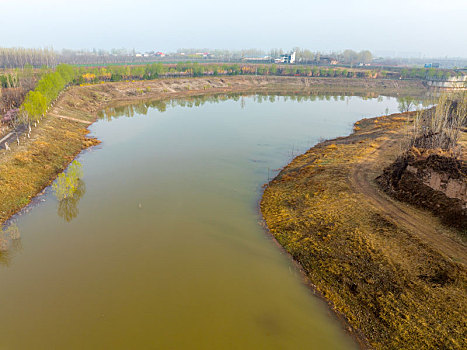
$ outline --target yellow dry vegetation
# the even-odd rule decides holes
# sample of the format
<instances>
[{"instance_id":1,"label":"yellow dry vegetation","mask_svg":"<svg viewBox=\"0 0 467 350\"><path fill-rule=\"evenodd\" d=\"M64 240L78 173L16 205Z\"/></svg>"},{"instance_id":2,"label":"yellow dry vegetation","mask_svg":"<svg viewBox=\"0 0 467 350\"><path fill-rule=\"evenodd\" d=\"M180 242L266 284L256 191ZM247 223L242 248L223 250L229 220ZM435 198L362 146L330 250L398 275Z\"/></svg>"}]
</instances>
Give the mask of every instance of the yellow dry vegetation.
<instances>
[{"instance_id":1,"label":"yellow dry vegetation","mask_svg":"<svg viewBox=\"0 0 467 350\"><path fill-rule=\"evenodd\" d=\"M33 129L33 139L27 141L23 135L19 146L13 146L11 151L0 151L0 223L27 204L30 200L56 177L82 149L96 144L97 140L85 137L88 131L78 123L48 116L38 127Z\"/></svg>"},{"instance_id":2,"label":"yellow dry vegetation","mask_svg":"<svg viewBox=\"0 0 467 350\"><path fill-rule=\"evenodd\" d=\"M406 118L399 116L379 118L377 126L370 120L362 120L359 124L361 130L347 138L322 143L292 161L266 188L261 203L261 209L266 223L271 233L302 267L317 290L327 299L337 312L343 314L354 331L361 332L374 349L466 349L467 277L465 266L446 257L402 227L390 220L371 204L364 194L353 190L350 179L352 168L362 159L369 156L384 141L395 137L397 130L403 129Z\"/></svg>"}]
</instances>

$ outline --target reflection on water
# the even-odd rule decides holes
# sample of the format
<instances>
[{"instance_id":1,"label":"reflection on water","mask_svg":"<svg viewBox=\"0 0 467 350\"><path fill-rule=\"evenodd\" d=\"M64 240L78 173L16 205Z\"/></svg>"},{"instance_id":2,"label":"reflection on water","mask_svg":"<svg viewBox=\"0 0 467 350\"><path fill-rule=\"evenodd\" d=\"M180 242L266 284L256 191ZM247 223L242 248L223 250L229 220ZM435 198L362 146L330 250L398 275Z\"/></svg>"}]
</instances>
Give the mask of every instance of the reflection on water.
<instances>
[{"instance_id":1,"label":"reflection on water","mask_svg":"<svg viewBox=\"0 0 467 350\"><path fill-rule=\"evenodd\" d=\"M274 96L257 94L197 98L143 103L135 106L109 109L101 115L109 120L121 115L130 117L111 121L101 120L91 126L91 131L104 145L94 152L85 152L80 158L86 176L71 176L72 167L62 176L64 189L46 192L43 202L18 219L24 249L7 268L0 268L0 348L17 349L297 349L347 350L355 347L303 284L300 275L258 224L257 206L261 185L294 155L305 151L322 137L331 138L347 134L356 120L385 111L397 112L396 98L370 99L342 96ZM10 242L8 251L0 257L6 264L21 247L19 239ZM204 107L189 109L180 107L200 106L209 101Z\"/></svg>"},{"instance_id":2,"label":"reflection on water","mask_svg":"<svg viewBox=\"0 0 467 350\"><path fill-rule=\"evenodd\" d=\"M431 96L426 96L422 98L410 96L402 96L397 98L399 112L407 112L417 110L421 110L426 108L431 107L437 103L438 94L434 94Z\"/></svg>"},{"instance_id":3,"label":"reflection on water","mask_svg":"<svg viewBox=\"0 0 467 350\"><path fill-rule=\"evenodd\" d=\"M19 229L15 222L11 222L11 223L0 228L0 264L8 266L14 253L22 249L20 233Z\"/></svg>"},{"instance_id":4,"label":"reflection on water","mask_svg":"<svg viewBox=\"0 0 467 350\"><path fill-rule=\"evenodd\" d=\"M66 221L69 222L73 219L76 218L79 213L78 203L85 193L86 189L84 181L78 178L76 185L73 195L66 197L62 199L58 202L57 214Z\"/></svg>"},{"instance_id":5,"label":"reflection on water","mask_svg":"<svg viewBox=\"0 0 467 350\"><path fill-rule=\"evenodd\" d=\"M189 108L198 107L207 103L209 104L218 103L229 100L239 102L242 109L246 107L246 101L245 97L251 97L254 103L271 102L269 103L292 101L300 103L310 101L345 101L354 96L359 96L362 100L377 99L381 104L385 98L391 98L386 95L381 95L375 92L360 93L336 92L329 93L317 92L312 92L305 94L301 93L292 94L282 94L252 93L248 94L244 93L227 93L186 97L182 99L178 98L165 100L147 101L137 104L113 107L109 107L98 113L99 117L110 121L121 116L130 117L137 115L147 115L148 111L153 108L161 112L166 112L168 108L182 107ZM436 96L431 94L410 98L415 106L427 107L432 105ZM399 102L407 97L398 97Z\"/></svg>"},{"instance_id":6,"label":"reflection on water","mask_svg":"<svg viewBox=\"0 0 467 350\"><path fill-rule=\"evenodd\" d=\"M67 172L63 172L59 174L52 186L56 197L59 201L73 196L75 193L79 184L79 180L82 176L82 167L80 163L75 160L71 164L68 168Z\"/></svg>"},{"instance_id":7,"label":"reflection on water","mask_svg":"<svg viewBox=\"0 0 467 350\"><path fill-rule=\"evenodd\" d=\"M58 205L57 214L66 221L69 222L77 216L79 212L78 205L86 190L84 181L80 179L83 177L82 169L82 165L76 160L72 162L67 171L60 174L55 181L52 186L55 195L58 201Z\"/></svg>"}]
</instances>

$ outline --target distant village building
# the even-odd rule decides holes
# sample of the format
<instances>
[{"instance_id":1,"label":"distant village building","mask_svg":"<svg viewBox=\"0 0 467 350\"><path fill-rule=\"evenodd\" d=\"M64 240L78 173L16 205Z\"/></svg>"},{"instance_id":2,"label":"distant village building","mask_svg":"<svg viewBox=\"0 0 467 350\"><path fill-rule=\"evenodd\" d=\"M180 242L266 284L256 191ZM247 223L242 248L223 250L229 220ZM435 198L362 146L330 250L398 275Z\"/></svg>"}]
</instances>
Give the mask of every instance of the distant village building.
<instances>
[{"instance_id":1,"label":"distant village building","mask_svg":"<svg viewBox=\"0 0 467 350\"><path fill-rule=\"evenodd\" d=\"M241 60L248 62L264 63L268 63L272 62L272 58L269 56L265 56L263 57L245 57Z\"/></svg>"},{"instance_id":2,"label":"distant village building","mask_svg":"<svg viewBox=\"0 0 467 350\"><path fill-rule=\"evenodd\" d=\"M201 57L205 59L211 58L214 56L208 52L197 52L193 54L196 56L197 56Z\"/></svg>"},{"instance_id":3,"label":"distant village building","mask_svg":"<svg viewBox=\"0 0 467 350\"><path fill-rule=\"evenodd\" d=\"M311 61L307 61L307 63L310 63L314 65L322 65L320 66L327 65L335 65L339 64L339 61L334 58L330 56L320 56Z\"/></svg>"},{"instance_id":4,"label":"distant village building","mask_svg":"<svg viewBox=\"0 0 467 350\"><path fill-rule=\"evenodd\" d=\"M295 51L290 53L281 55L280 58L276 58L275 61L275 63L286 63L291 64L295 63L296 57L296 53Z\"/></svg>"},{"instance_id":5,"label":"distant village building","mask_svg":"<svg viewBox=\"0 0 467 350\"><path fill-rule=\"evenodd\" d=\"M135 53L134 56L137 57L155 57L162 58L167 56L165 53L161 52L147 51L149 52L141 53Z\"/></svg>"},{"instance_id":6,"label":"distant village building","mask_svg":"<svg viewBox=\"0 0 467 350\"><path fill-rule=\"evenodd\" d=\"M428 63L423 66L426 68L440 68L440 64L438 63Z\"/></svg>"}]
</instances>

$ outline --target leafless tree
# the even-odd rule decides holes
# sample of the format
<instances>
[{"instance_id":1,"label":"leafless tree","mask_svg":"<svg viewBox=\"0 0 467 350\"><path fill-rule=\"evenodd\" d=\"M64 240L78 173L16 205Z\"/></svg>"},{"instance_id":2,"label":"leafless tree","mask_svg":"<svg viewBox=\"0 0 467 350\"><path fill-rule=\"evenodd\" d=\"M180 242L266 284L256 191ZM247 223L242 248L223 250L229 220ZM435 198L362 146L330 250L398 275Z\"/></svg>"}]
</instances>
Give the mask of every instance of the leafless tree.
<instances>
[{"instance_id":1,"label":"leafless tree","mask_svg":"<svg viewBox=\"0 0 467 350\"><path fill-rule=\"evenodd\" d=\"M414 130L411 144L416 147L424 148L449 150L458 153L458 142L462 128L466 126L467 120L467 92L451 94L444 94L440 96L436 107L422 113L417 113L414 119Z\"/></svg>"}]
</instances>

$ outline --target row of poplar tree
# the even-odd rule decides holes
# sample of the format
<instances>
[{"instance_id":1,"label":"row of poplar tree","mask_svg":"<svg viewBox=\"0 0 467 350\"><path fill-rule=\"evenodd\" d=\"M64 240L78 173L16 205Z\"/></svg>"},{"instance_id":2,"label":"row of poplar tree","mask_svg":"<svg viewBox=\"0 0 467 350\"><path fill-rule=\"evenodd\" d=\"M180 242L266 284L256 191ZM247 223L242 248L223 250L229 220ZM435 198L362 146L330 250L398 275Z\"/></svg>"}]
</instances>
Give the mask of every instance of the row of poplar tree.
<instances>
[{"instance_id":1,"label":"row of poplar tree","mask_svg":"<svg viewBox=\"0 0 467 350\"><path fill-rule=\"evenodd\" d=\"M52 101L56 99L61 91L73 81L75 77L75 70L69 65L61 64L56 67L55 71L43 75L36 85L35 89L28 92L21 107L20 114L25 115L29 122L36 122L45 114Z\"/></svg>"}]
</instances>

